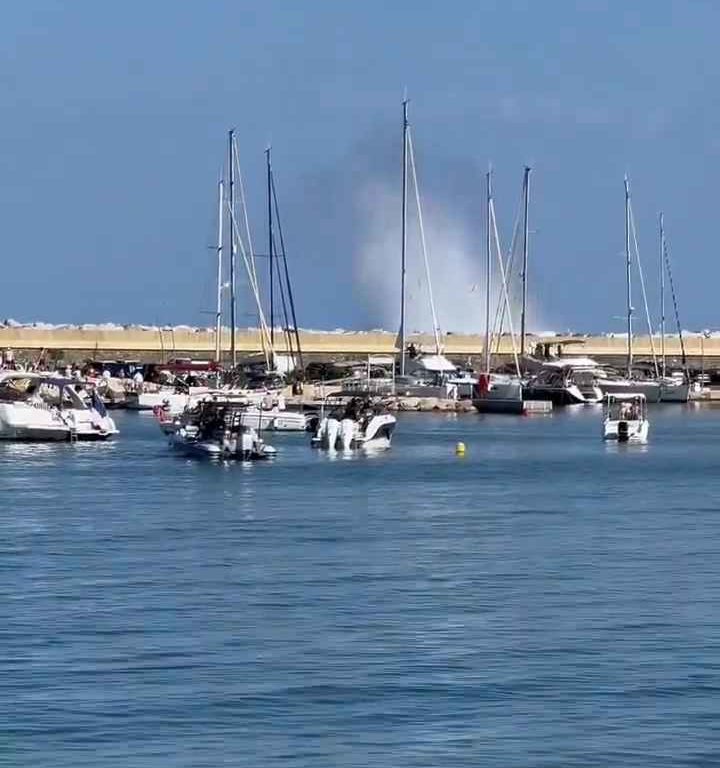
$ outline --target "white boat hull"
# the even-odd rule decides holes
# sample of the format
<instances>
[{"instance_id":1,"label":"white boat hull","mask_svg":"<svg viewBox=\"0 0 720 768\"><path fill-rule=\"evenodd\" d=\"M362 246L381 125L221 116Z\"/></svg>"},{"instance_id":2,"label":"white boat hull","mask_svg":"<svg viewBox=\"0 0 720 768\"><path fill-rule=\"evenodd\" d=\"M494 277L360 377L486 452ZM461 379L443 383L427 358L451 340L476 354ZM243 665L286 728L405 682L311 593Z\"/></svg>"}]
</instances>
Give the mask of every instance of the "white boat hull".
<instances>
[{"instance_id":1,"label":"white boat hull","mask_svg":"<svg viewBox=\"0 0 720 768\"><path fill-rule=\"evenodd\" d=\"M192 399L197 400L199 396L207 394L212 391L205 387L191 388L189 393L185 392L177 392L173 390L146 391L138 392L128 392L126 398L126 408L130 410L151 411L158 407L163 407L166 403L172 415L179 415L189 404Z\"/></svg>"},{"instance_id":2,"label":"white boat hull","mask_svg":"<svg viewBox=\"0 0 720 768\"><path fill-rule=\"evenodd\" d=\"M671 402L682 403L686 403L689 401L690 393L690 385L686 383L670 383L662 382L661 387L660 402L666 403Z\"/></svg>"},{"instance_id":3,"label":"white boat hull","mask_svg":"<svg viewBox=\"0 0 720 768\"><path fill-rule=\"evenodd\" d=\"M609 395L616 395L621 393L628 394L641 394L645 396L646 402L651 403L655 403L660 402L661 396L661 386L659 382L650 380L646 381L638 380L616 379L598 379L597 383L604 396Z\"/></svg>"},{"instance_id":4,"label":"white boat hull","mask_svg":"<svg viewBox=\"0 0 720 768\"><path fill-rule=\"evenodd\" d=\"M243 446L241 441L237 441L233 444L227 444L214 440L199 440L185 433L183 429L170 435L170 442L173 448L187 456L203 458L237 460L247 461L264 460L271 458L276 454L276 450L271 446L263 444L259 445L254 440L251 445Z\"/></svg>"},{"instance_id":5,"label":"white boat hull","mask_svg":"<svg viewBox=\"0 0 720 768\"><path fill-rule=\"evenodd\" d=\"M605 440L609 440L628 443L646 443L648 438L649 428L649 423L646 419L622 420L606 419L604 422L604 431L603 436Z\"/></svg>"}]
</instances>

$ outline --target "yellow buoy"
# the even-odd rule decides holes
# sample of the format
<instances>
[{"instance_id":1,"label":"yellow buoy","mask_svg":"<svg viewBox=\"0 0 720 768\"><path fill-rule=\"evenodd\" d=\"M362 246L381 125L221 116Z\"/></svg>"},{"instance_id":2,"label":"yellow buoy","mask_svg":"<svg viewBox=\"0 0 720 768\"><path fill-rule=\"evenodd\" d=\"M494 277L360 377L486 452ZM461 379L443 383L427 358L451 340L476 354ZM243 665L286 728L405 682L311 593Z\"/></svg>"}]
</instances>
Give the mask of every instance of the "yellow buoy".
<instances>
[{"instance_id":1,"label":"yellow buoy","mask_svg":"<svg viewBox=\"0 0 720 768\"><path fill-rule=\"evenodd\" d=\"M458 442L456 445L455 449L456 455L460 456L464 456L466 452L466 447L464 442Z\"/></svg>"}]
</instances>

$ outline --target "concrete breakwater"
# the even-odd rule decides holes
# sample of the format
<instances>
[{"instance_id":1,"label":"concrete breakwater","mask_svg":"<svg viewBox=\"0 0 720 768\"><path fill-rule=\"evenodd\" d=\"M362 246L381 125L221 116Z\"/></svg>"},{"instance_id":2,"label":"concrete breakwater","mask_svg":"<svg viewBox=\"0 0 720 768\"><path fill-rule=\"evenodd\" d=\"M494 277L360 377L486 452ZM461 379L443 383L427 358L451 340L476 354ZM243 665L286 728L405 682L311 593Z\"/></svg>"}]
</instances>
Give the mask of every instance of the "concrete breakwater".
<instances>
[{"instance_id":1,"label":"concrete breakwater","mask_svg":"<svg viewBox=\"0 0 720 768\"><path fill-rule=\"evenodd\" d=\"M19 353L34 357L44 355L69 361L87 358L136 358L147 361L160 361L179 356L210 359L215 351L215 333L206 329L195 330L184 327L163 329L72 327L39 328L22 326L0 328L0 348L10 348ZM379 331L361 332L336 332L302 331L300 335L303 352L311 358L320 359L397 354L397 334ZM627 339L621 336L532 336L528 337L527 353L535 352L539 344L552 354L585 355L607 362L623 363ZM484 337L480 335L448 334L443 337L444 354L456 360L478 362L476 358L484 354ZM720 365L720 337L707 338L701 335L689 335L684 340L686 353L691 365ZM253 329L239 329L235 336L238 355L256 354L262 351L260 333ZM496 363L512 360L513 348L511 337L493 339L491 348ZM649 358L652 352L651 337L639 336L634 339L635 358ZM412 334L406 339L421 351L432 351L435 343L430 335ZM679 338L673 336L666 338L666 353L670 359L680 360L681 350ZM222 336L223 358L227 360L231 334L227 330ZM278 330L276 334L276 348L279 353L286 352L284 335ZM653 340L656 353L660 350L659 337Z\"/></svg>"}]
</instances>

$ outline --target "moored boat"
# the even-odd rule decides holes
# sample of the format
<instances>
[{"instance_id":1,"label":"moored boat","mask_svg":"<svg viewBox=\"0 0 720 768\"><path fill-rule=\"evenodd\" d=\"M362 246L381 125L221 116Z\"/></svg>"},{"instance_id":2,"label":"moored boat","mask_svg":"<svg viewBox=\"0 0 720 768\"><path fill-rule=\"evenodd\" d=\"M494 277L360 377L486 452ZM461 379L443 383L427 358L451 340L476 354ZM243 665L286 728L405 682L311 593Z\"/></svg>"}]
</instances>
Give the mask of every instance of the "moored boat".
<instances>
[{"instance_id":1,"label":"moored boat","mask_svg":"<svg viewBox=\"0 0 720 768\"><path fill-rule=\"evenodd\" d=\"M103 440L118 433L115 423L109 416L95 389L89 392L87 402L78 390L78 383L71 379L62 377L22 371L6 371L0 374L0 439L7 440L40 441Z\"/></svg>"}]
</instances>

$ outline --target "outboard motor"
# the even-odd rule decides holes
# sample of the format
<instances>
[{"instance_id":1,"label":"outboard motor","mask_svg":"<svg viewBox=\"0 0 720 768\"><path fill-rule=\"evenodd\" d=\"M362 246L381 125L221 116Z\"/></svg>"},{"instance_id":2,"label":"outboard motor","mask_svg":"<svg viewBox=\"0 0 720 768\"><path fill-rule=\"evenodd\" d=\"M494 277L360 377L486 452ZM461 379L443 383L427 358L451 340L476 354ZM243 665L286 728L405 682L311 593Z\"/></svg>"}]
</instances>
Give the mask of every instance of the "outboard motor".
<instances>
[{"instance_id":1,"label":"outboard motor","mask_svg":"<svg viewBox=\"0 0 720 768\"><path fill-rule=\"evenodd\" d=\"M340 426L340 433L342 449L345 451L351 450L355 431L355 422L349 418L342 419Z\"/></svg>"},{"instance_id":2,"label":"outboard motor","mask_svg":"<svg viewBox=\"0 0 720 768\"><path fill-rule=\"evenodd\" d=\"M330 450L335 450L340 426L340 422L334 418L328 418L325 427L325 435L327 442L327 448Z\"/></svg>"},{"instance_id":3,"label":"outboard motor","mask_svg":"<svg viewBox=\"0 0 720 768\"><path fill-rule=\"evenodd\" d=\"M630 426L628 421L620 421L618 424L618 442L628 442L630 435L629 426Z\"/></svg>"}]
</instances>

